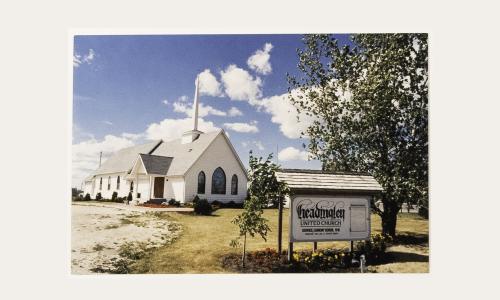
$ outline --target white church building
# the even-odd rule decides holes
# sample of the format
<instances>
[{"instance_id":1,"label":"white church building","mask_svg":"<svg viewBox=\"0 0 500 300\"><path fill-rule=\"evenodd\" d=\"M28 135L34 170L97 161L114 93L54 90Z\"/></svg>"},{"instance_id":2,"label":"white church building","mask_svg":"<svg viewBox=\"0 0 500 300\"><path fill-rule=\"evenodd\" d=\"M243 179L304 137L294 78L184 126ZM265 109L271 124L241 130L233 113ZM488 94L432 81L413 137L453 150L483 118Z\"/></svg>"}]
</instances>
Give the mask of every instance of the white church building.
<instances>
[{"instance_id":1,"label":"white church building","mask_svg":"<svg viewBox=\"0 0 500 300\"><path fill-rule=\"evenodd\" d=\"M93 200L99 192L103 198L111 198L115 190L119 197L126 197L131 191L133 199L141 203L174 199L182 203L191 202L197 194L200 199L206 199L210 202L217 201L226 203L232 201L237 202L243 202L247 195L247 175L246 170L228 137L222 129L212 132L205 133L198 130L199 81L197 79L193 109L193 129L184 133L181 138L169 141L159 140L123 149L117 152L108 159L92 174L85 179L84 186L84 194L89 194Z\"/></svg>"}]
</instances>

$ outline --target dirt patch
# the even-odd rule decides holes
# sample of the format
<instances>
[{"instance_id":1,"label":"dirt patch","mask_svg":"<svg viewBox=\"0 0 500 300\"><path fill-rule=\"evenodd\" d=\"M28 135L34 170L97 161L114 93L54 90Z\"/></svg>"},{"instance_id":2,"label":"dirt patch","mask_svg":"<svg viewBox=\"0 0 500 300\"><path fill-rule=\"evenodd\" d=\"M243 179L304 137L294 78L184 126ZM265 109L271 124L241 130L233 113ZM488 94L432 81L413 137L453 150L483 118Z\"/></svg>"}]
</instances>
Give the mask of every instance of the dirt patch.
<instances>
[{"instance_id":1,"label":"dirt patch","mask_svg":"<svg viewBox=\"0 0 500 300\"><path fill-rule=\"evenodd\" d=\"M118 267L122 269L116 270L119 274L130 260L143 257L143 253L149 250L169 243L180 234L180 226L174 222L168 220L160 213L149 213L129 212L115 208L94 206L86 206L72 205L72 256L71 265L73 274L90 274L96 272L111 272Z\"/></svg>"}]
</instances>

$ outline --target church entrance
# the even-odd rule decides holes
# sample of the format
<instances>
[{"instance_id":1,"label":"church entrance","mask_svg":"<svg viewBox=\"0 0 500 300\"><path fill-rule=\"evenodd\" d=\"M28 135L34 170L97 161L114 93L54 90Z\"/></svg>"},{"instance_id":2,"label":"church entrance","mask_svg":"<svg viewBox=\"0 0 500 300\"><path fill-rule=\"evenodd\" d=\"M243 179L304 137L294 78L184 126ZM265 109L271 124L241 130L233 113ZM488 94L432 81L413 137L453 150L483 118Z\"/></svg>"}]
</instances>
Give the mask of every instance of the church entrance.
<instances>
[{"instance_id":1,"label":"church entrance","mask_svg":"<svg viewBox=\"0 0 500 300\"><path fill-rule=\"evenodd\" d=\"M165 180L164 177L155 177L154 180L154 198L163 198L164 196L164 184Z\"/></svg>"}]
</instances>

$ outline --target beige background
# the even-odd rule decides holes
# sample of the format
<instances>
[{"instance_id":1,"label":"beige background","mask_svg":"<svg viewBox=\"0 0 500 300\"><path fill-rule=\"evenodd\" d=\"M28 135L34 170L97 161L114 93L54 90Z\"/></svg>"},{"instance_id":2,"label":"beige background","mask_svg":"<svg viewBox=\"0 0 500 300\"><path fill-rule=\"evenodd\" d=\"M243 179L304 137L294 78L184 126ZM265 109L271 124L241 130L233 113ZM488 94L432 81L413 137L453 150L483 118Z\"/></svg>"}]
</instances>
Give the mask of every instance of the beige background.
<instances>
[{"instance_id":1,"label":"beige background","mask_svg":"<svg viewBox=\"0 0 500 300\"><path fill-rule=\"evenodd\" d=\"M156 297L206 298L213 293L220 299L263 299L263 295L277 299L314 299L313 294L321 298L412 299L430 299L446 295L448 299L485 298L496 290L498 268L498 224L499 146L498 49L498 8L493 1L448 2L442 1L415 1L404 4L400 1L243 1L102 1L2 1L0 5L0 104L0 114L2 170L1 174L2 200L0 223L2 241L0 249L2 286L0 298L103 299L152 299ZM430 66L431 234L430 274L414 275L369 274L363 277L353 274L321 275L217 275L99 276L77 277L70 275L70 212L69 208L71 148L71 62L70 33L286 33L309 32L411 32L430 32ZM465 215L469 226L462 226Z\"/></svg>"}]
</instances>

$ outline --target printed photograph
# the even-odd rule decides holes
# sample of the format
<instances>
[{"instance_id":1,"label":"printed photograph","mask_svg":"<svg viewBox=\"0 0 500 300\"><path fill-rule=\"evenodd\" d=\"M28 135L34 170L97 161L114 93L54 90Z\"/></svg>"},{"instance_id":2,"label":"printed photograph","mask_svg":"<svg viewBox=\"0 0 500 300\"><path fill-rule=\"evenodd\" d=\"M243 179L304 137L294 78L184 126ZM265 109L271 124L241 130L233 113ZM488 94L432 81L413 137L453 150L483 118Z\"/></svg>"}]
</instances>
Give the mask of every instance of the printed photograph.
<instances>
[{"instance_id":1,"label":"printed photograph","mask_svg":"<svg viewBox=\"0 0 500 300\"><path fill-rule=\"evenodd\" d=\"M72 115L71 244L71 274L95 274L330 273L429 273L429 244L428 33L348 34L234 34L74 35L72 59Z\"/></svg>"}]
</instances>

